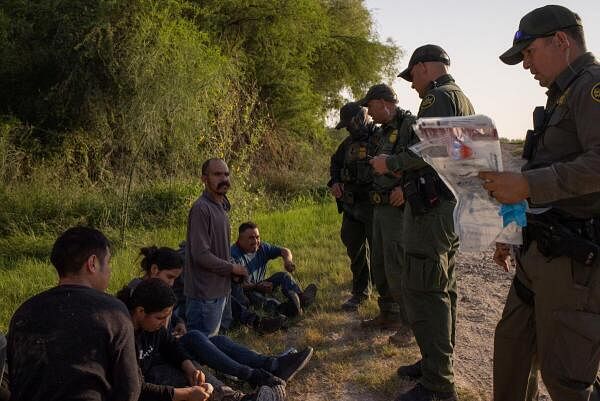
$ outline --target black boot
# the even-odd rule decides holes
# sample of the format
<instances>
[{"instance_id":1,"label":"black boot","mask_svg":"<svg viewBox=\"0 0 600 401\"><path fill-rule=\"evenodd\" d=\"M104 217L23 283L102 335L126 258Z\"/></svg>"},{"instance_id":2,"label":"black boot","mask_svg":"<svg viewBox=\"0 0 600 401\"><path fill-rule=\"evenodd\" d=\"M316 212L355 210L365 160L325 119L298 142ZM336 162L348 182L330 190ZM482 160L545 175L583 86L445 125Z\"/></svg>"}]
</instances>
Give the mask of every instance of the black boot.
<instances>
[{"instance_id":1,"label":"black boot","mask_svg":"<svg viewBox=\"0 0 600 401\"><path fill-rule=\"evenodd\" d=\"M422 360L418 360L415 364L400 366L397 370L397 375L402 378L413 380L419 379L422 375L422 370L421 366Z\"/></svg>"}]
</instances>

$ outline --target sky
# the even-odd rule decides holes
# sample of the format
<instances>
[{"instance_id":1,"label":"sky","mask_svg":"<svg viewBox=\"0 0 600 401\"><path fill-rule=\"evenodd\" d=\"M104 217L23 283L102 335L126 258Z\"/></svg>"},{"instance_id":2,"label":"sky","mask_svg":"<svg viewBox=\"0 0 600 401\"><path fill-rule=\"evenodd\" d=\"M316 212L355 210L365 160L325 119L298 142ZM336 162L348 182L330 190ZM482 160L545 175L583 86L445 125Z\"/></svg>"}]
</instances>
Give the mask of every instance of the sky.
<instances>
[{"instance_id":1,"label":"sky","mask_svg":"<svg viewBox=\"0 0 600 401\"><path fill-rule=\"evenodd\" d=\"M365 0L365 5L371 12L380 40L390 38L405 51L398 67L398 73L405 68L414 49L422 45L430 43L439 45L445 49L451 60L450 73L472 102L477 113L487 115L494 120L500 136L510 138L524 138L526 131L532 127L532 112L535 106L545 105L545 90L522 65L509 66L502 63L497 57L510 47L521 17L533 9L548 4L560 4L579 14L583 21L588 50L600 58L600 0L573 0L554 3L532 0L505 0L501 1L475 0L444 1L440 0L419 1L393 0ZM401 107L409 110L416 114L420 101L416 92L410 88L410 83L397 77L392 84L398 95Z\"/></svg>"}]
</instances>

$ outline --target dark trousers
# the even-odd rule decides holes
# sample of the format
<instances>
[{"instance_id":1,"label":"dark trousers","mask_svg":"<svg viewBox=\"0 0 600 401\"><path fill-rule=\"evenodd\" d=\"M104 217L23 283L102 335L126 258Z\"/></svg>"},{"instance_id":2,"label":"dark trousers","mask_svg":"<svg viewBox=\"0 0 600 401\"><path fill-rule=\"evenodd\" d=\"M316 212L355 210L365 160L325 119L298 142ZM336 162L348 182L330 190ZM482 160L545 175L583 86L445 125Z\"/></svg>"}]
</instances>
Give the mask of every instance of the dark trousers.
<instances>
[{"instance_id":1,"label":"dark trousers","mask_svg":"<svg viewBox=\"0 0 600 401\"><path fill-rule=\"evenodd\" d=\"M256 291L246 291L239 285L233 282L231 295L227 306L222 324L222 328L229 329L234 321L245 325L252 326L260 316L251 308L252 306L263 309L268 312L273 313L277 311L278 307L281 303L279 300ZM291 274L287 272L277 272L264 280L273 283L273 293L279 288L284 295L289 299L288 292L294 292L301 295L302 290Z\"/></svg>"},{"instance_id":2,"label":"dark trousers","mask_svg":"<svg viewBox=\"0 0 600 401\"><path fill-rule=\"evenodd\" d=\"M370 274L369 257L369 247L372 243L372 220L370 219L366 222L361 221L351 216L348 212L343 212L342 224L340 232L341 239L346 248L347 254L350 260L350 267L352 274L352 294L356 296L364 296L368 295L369 289Z\"/></svg>"}]
</instances>

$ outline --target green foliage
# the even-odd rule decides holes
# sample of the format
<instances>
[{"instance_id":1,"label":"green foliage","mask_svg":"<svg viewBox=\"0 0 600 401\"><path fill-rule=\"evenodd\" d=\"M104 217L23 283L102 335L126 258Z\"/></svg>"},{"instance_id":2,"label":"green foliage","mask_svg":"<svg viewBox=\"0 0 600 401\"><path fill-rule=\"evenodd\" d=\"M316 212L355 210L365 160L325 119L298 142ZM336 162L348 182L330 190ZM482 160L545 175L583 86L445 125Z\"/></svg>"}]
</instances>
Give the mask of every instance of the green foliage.
<instances>
[{"instance_id":1,"label":"green foliage","mask_svg":"<svg viewBox=\"0 0 600 401\"><path fill-rule=\"evenodd\" d=\"M242 213L279 204L268 196L275 194L281 200L322 197L332 143L323 126L327 110L339 106L341 90L362 91L365 86L388 76L399 50L393 43L381 43L373 31L370 16L361 0L98 0L58 0L44 1L6 0L0 3L0 196L5 208L0 209L0 236L22 232L55 232L69 225L79 223L119 229L124 240L128 227L145 227L184 218L190 197L190 181L196 185L200 164L208 157L221 156L229 163L236 188L232 193Z\"/></svg>"}]
</instances>

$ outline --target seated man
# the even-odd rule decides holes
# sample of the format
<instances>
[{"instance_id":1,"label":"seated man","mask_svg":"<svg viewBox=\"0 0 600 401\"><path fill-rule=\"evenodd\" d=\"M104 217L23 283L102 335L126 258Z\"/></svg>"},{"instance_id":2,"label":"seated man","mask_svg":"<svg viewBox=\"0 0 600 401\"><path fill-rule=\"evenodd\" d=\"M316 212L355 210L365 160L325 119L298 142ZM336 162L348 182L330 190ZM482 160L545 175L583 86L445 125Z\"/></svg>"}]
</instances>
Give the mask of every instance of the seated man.
<instances>
[{"instance_id":1,"label":"seated man","mask_svg":"<svg viewBox=\"0 0 600 401\"><path fill-rule=\"evenodd\" d=\"M11 401L60 401L65 400L112 401L137 401L140 391L140 379L135 349L134 331L127 309L120 301L104 293L108 286L111 272L109 242L101 232L91 228L75 227L67 230L55 241L50 259L57 271L59 278L58 285L31 298L21 305L11 319L8 336L8 360Z\"/></svg>"},{"instance_id":2,"label":"seated man","mask_svg":"<svg viewBox=\"0 0 600 401\"><path fill-rule=\"evenodd\" d=\"M238 284L234 282L232 286L231 304L233 319L244 321L243 316L248 314L248 307L253 306L261 307L269 311L280 313L286 316L291 317L302 315L303 309L311 304L315 299L317 288L315 284L309 284L303 292L291 274L295 269L292 253L289 249L272 245L265 242L261 243L259 231L257 225L251 222L240 224L238 240L231 248L231 255L235 262L246 267L249 273L248 281ZM279 257L283 259L285 271L276 273L265 279L268 261ZM287 302L281 303L274 298L267 296L274 292L278 287L286 298Z\"/></svg>"}]
</instances>

